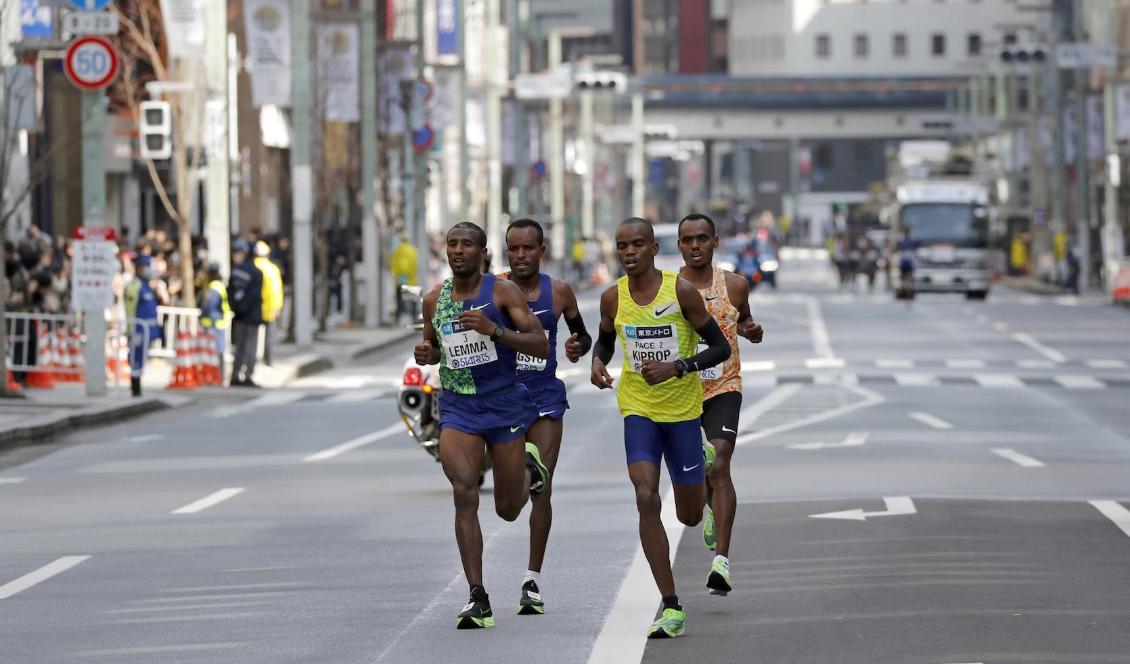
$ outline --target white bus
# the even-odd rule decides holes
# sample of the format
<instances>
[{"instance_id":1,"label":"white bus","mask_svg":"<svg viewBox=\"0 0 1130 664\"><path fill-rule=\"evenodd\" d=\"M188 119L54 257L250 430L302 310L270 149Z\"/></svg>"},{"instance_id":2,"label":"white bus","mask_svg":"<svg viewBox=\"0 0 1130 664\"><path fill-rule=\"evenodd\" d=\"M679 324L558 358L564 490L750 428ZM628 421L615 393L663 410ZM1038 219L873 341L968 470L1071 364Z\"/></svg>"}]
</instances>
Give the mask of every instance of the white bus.
<instances>
[{"instance_id":1,"label":"white bus","mask_svg":"<svg viewBox=\"0 0 1130 664\"><path fill-rule=\"evenodd\" d=\"M891 220L896 247L908 229L915 248L914 286L918 292L964 292L969 300L986 298L991 285L989 238L990 225L987 187L968 181L935 180L904 183L897 188L897 208Z\"/></svg>"}]
</instances>

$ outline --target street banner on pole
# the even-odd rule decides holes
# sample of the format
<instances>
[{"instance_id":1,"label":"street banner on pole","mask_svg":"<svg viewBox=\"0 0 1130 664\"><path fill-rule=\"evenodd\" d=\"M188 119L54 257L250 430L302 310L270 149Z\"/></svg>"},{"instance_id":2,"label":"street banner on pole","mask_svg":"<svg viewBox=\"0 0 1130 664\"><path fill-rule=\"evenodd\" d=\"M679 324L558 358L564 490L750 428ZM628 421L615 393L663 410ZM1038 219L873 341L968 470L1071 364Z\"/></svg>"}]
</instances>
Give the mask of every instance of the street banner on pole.
<instances>
[{"instance_id":1,"label":"street banner on pole","mask_svg":"<svg viewBox=\"0 0 1130 664\"><path fill-rule=\"evenodd\" d=\"M289 7L287 0L244 0L244 17L248 54L248 68L251 80L253 106L258 108L271 104L281 107L291 107L291 50Z\"/></svg>"},{"instance_id":2,"label":"street banner on pole","mask_svg":"<svg viewBox=\"0 0 1130 664\"><path fill-rule=\"evenodd\" d=\"M1116 124L1117 128L1116 137L1119 140L1130 140L1130 84L1117 85L1115 92L1116 116L1117 119Z\"/></svg>"},{"instance_id":3,"label":"street banner on pole","mask_svg":"<svg viewBox=\"0 0 1130 664\"><path fill-rule=\"evenodd\" d=\"M380 54L379 67L381 118L381 132L388 136L402 135L406 129L407 120L401 99L400 81L415 78L415 59L410 47L402 44L386 45Z\"/></svg>"},{"instance_id":4,"label":"street banner on pole","mask_svg":"<svg viewBox=\"0 0 1130 664\"><path fill-rule=\"evenodd\" d=\"M326 120L342 122L360 122L359 57L359 28L358 24L333 23L317 25L317 50L316 101L322 105L323 116Z\"/></svg>"},{"instance_id":5,"label":"street banner on pole","mask_svg":"<svg viewBox=\"0 0 1130 664\"><path fill-rule=\"evenodd\" d=\"M437 37L436 50L438 56L450 56L454 57L458 55L458 37L460 14L460 4L462 0L436 0L436 19Z\"/></svg>"},{"instance_id":6,"label":"street banner on pole","mask_svg":"<svg viewBox=\"0 0 1130 664\"><path fill-rule=\"evenodd\" d=\"M205 28L203 0L161 0L160 3L168 45L169 57L176 58L204 60Z\"/></svg>"}]
</instances>

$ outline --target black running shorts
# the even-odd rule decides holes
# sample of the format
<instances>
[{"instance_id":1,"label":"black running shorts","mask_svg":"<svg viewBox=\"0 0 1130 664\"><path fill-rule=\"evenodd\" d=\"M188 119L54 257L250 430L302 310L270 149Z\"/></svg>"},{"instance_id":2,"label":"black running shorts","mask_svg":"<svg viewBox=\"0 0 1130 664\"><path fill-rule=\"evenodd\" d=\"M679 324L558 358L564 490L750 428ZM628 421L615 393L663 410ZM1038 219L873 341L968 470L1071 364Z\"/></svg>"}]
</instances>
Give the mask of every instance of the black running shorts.
<instances>
[{"instance_id":1,"label":"black running shorts","mask_svg":"<svg viewBox=\"0 0 1130 664\"><path fill-rule=\"evenodd\" d=\"M701 419L702 428L708 440L726 440L732 445L736 442L742 399L742 395L739 391L721 393L706 400L703 404L703 413Z\"/></svg>"}]
</instances>

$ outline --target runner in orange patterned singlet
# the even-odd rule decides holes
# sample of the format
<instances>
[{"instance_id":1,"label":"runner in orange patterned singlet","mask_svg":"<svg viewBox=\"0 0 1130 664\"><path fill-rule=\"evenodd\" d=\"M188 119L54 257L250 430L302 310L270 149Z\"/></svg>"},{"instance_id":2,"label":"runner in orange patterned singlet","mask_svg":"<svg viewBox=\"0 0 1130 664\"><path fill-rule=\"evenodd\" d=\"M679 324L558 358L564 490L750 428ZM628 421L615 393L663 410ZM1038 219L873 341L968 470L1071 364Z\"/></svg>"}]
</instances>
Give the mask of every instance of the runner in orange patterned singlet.
<instances>
[{"instance_id":1,"label":"runner in orange patterned singlet","mask_svg":"<svg viewBox=\"0 0 1130 664\"><path fill-rule=\"evenodd\" d=\"M703 296L707 310L714 317L731 347L731 355L721 367L699 372L705 390L701 426L707 438L716 448L716 460L707 479L708 499L703 532L704 542L709 550L716 552L707 582L711 594L726 595L732 589L729 567L728 553L736 507L736 497L730 474L730 462L736 442L742 398L741 369L737 337L742 336L754 343L761 342L763 331L752 319L748 303L749 287L744 278L713 266L713 254L719 243L713 221L705 215L691 214L684 218L679 225L679 247L686 263L680 274L697 288Z\"/></svg>"}]
</instances>

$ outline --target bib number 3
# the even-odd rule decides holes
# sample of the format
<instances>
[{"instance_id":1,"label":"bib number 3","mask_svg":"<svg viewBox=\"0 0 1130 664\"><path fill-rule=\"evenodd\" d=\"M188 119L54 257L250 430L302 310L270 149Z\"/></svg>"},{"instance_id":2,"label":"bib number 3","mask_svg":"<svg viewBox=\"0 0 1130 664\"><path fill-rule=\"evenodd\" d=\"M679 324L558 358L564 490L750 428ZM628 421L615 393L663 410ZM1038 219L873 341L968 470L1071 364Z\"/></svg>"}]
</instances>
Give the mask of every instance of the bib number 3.
<instances>
[{"instance_id":1,"label":"bib number 3","mask_svg":"<svg viewBox=\"0 0 1130 664\"><path fill-rule=\"evenodd\" d=\"M451 369L466 369L491 363L498 360L497 349L494 343L485 335L464 327L456 321L445 323L442 327L441 342L443 349L447 367Z\"/></svg>"}]
</instances>

